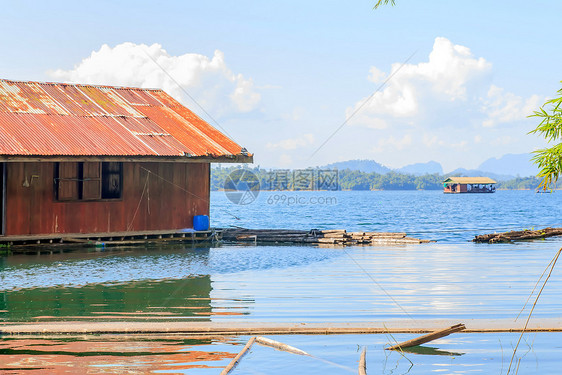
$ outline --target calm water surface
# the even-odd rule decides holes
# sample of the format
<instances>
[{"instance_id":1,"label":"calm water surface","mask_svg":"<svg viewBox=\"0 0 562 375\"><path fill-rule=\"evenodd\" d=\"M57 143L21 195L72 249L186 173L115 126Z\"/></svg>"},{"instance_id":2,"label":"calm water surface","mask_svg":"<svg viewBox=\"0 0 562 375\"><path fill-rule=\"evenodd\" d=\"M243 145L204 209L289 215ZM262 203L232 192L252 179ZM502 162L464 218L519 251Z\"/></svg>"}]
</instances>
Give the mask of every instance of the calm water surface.
<instances>
[{"instance_id":1,"label":"calm water surface","mask_svg":"<svg viewBox=\"0 0 562 375\"><path fill-rule=\"evenodd\" d=\"M311 356L298 356L255 344L231 374L235 375L255 374L283 375L292 373L317 375L330 374L357 374L358 360L363 347L367 348L367 373L391 375L412 374L506 374L511 357L510 348L516 344L519 335L513 333L471 334L458 333L453 336L441 339L404 353L384 351L384 347L395 340L409 340L413 335L331 335L327 336L305 335L276 335L268 337L307 351ZM5 339L0 342L0 370L10 374L99 374L120 374L145 373L217 375L241 349L249 337L242 336L211 339L196 339L167 337L159 340L127 340L116 341L102 337L83 339ZM535 374L554 375L560 373L560 333L541 333L526 335L516 360L520 359L519 374Z\"/></svg>"},{"instance_id":2,"label":"calm water surface","mask_svg":"<svg viewBox=\"0 0 562 375\"><path fill-rule=\"evenodd\" d=\"M98 319L143 319L147 318L233 320L280 322L359 322L390 319L487 318L501 319L514 317L558 248L562 245L560 241L549 240L506 245L458 244L429 244L398 247L371 247L329 248L289 246L223 246L215 248L193 248L189 247L133 249L100 253L73 253L73 259L68 259L66 254L36 257L18 256L2 258L0 318L10 321L33 320L56 320L83 317ZM562 305L559 292L562 288L562 278L552 277L541 298L541 307L533 314L537 317L559 317Z\"/></svg>"},{"instance_id":3,"label":"calm water surface","mask_svg":"<svg viewBox=\"0 0 562 375\"><path fill-rule=\"evenodd\" d=\"M517 230L553 226L562 227L562 191L551 194L538 194L533 191L498 191L493 194L444 194L440 191L393 191L277 192L264 191L260 193L256 201L247 205L233 205L222 192L211 192L213 225L226 227L237 226L248 228L333 229L346 229L350 231L388 231L403 232L425 238L449 242L465 242L472 239L474 235L497 231Z\"/></svg>"},{"instance_id":4,"label":"calm water surface","mask_svg":"<svg viewBox=\"0 0 562 375\"><path fill-rule=\"evenodd\" d=\"M468 242L474 235L499 230L562 226L562 194L537 194L526 191L502 191L487 195L445 195L439 192L288 192L298 204L281 203L280 193L262 193L257 202L246 206L234 206L220 193L212 193L212 225L258 228L339 228L352 230L405 231L411 235L439 241L423 245L350 247L346 248L303 246L246 246L224 245L212 248L179 246L123 248L106 251L78 251L70 253L35 256L8 256L0 258L0 317L1 321L104 320L160 320L298 322L357 322L428 319L512 319L518 314L539 277L562 243L561 239L491 245ZM114 374L129 367L139 372L215 374L229 362L247 338L239 337L219 341L121 342L90 341L32 342L5 339L1 341L0 370L21 367L24 374L42 363L65 362ZM458 334L447 340L435 342L438 350L464 355L408 355L414 366L405 359L380 349L390 340L385 335L307 336L288 336L279 339L342 366L356 369L358 345L369 347L368 366L378 373L501 373L506 371L509 351L517 337L511 334ZM284 374L290 365L305 369L302 373L346 373L345 369L317 359L292 356L257 346L234 373ZM520 373L558 373L561 333L527 335ZM533 314L536 319L561 317L562 274L556 269ZM337 198L330 204L306 204L322 198ZM34 364L28 361L32 358L44 358ZM45 350L43 357L32 350ZM132 352L118 356L115 352Z\"/></svg>"}]
</instances>

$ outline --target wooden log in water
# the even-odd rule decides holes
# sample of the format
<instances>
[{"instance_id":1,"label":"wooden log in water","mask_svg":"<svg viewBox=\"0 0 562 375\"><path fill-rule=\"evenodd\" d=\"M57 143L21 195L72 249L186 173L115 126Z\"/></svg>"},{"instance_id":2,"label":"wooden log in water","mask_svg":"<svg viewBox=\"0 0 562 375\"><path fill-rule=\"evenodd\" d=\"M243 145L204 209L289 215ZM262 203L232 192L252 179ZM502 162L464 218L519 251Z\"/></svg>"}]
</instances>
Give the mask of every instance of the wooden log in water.
<instances>
[{"instance_id":1,"label":"wooden log in water","mask_svg":"<svg viewBox=\"0 0 562 375\"><path fill-rule=\"evenodd\" d=\"M262 345L268 346L283 351L299 355L309 356L310 355L306 352L299 349L283 343L278 341L277 341L264 337L259 336L255 338L256 342Z\"/></svg>"},{"instance_id":2,"label":"wooden log in water","mask_svg":"<svg viewBox=\"0 0 562 375\"><path fill-rule=\"evenodd\" d=\"M365 234L372 235L406 235L406 233L404 232L365 232Z\"/></svg>"},{"instance_id":3,"label":"wooden log in water","mask_svg":"<svg viewBox=\"0 0 562 375\"><path fill-rule=\"evenodd\" d=\"M243 348L231 362L221 371L220 375L228 375L240 360L246 353L250 348L256 339L256 337L251 337Z\"/></svg>"},{"instance_id":4,"label":"wooden log in water","mask_svg":"<svg viewBox=\"0 0 562 375\"><path fill-rule=\"evenodd\" d=\"M364 347L362 352L360 356L359 364L358 369L358 374L361 375L365 375L367 374L366 369L366 347Z\"/></svg>"},{"instance_id":5,"label":"wooden log in water","mask_svg":"<svg viewBox=\"0 0 562 375\"><path fill-rule=\"evenodd\" d=\"M345 246L359 244L402 244L430 242L408 237L407 238L405 233L376 232L346 232L346 230L327 230L323 231L317 230L306 231L300 230L278 229L258 229L228 228L223 230L222 239L228 241L232 241L274 243L299 243L322 244L336 244Z\"/></svg>"},{"instance_id":6,"label":"wooden log in water","mask_svg":"<svg viewBox=\"0 0 562 375\"><path fill-rule=\"evenodd\" d=\"M342 234L329 234L325 235L317 236L320 238L326 238L343 239L347 237Z\"/></svg>"},{"instance_id":7,"label":"wooden log in water","mask_svg":"<svg viewBox=\"0 0 562 375\"><path fill-rule=\"evenodd\" d=\"M335 233L340 233L345 234L346 232L346 230L336 229L338 230L324 230L318 231L322 234Z\"/></svg>"},{"instance_id":8,"label":"wooden log in water","mask_svg":"<svg viewBox=\"0 0 562 375\"><path fill-rule=\"evenodd\" d=\"M372 238L370 242L374 244L417 244L421 243L422 240L414 238L406 237L402 238Z\"/></svg>"},{"instance_id":9,"label":"wooden log in water","mask_svg":"<svg viewBox=\"0 0 562 375\"><path fill-rule=\"evenodd\" d=\"M411 340L406 341L390 347L385 350L398 350L404 348L415 346L435 340L439 338L444 337L456 332L466 329L465 325L461 323L450 327L427 334Z\"/></svg>"},{"instance_id":10,"label":"wooden log in water","mask_svg":"<svg viewBox=\"0 0 562 375\"><path fill-rule=\"evenodd\" d=\"M256 242L280 242L295 243L299 243L306 242L310 240L305 237L298 237L278 236L259 236L256 240Z\"/></svg>"},{"instance_id":11,"label":"wooden log in water","mask_svg":"<svg viewBox=\"0 0 562 375\"><path fill-rule=\"evenodd\" d=\"M547 227L547 228L536 230L531 230L513 231L480 235L475 236L472 242L487 243L497 243L517 241L526 240L538 239L562 235L562 228L555 228Z\"/></svg>"},{"instance_id":12,"label":"wooden log in water","mask_svg":"<svg viewBox=\"0 0 562 375\"><path fill-rule=\"evenodd\" d=\"M231 228L227 228L222 230L224 234L266 234L270 233L283 234L306 234L310 231L300 230L276 229L247 229Z\"/></svg>"},{"instance_id":13,"label":"wooden log in water","mask_svg":"<svg viewBox=\"0 0 562 375\"><path fill-rule=\"evenodd\" d=\"M235 237L237 241L238 240L252 240L252 241L257 239L257 235L239 235Z\"/></svg>"},{"instance_id":14,"label":"wooden log in water","mask_svg":"<svg viewBox=\"0 0 562 375\"><path fill-rule=\"evenodd\" d=\"M369 235L373 237L382 238L386 237L395 238L401 238L406 237L406 233L402 232L395 232L397 233L389 232L367 232L366 235Z\"/></svg>"}]
</instances>

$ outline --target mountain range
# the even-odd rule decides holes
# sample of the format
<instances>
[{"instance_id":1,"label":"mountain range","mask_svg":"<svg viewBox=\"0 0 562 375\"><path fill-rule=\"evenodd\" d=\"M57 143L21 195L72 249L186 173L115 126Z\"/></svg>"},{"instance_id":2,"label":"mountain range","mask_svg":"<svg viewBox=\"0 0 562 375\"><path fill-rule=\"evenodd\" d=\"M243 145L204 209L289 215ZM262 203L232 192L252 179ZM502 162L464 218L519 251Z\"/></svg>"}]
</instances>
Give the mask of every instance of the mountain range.
<instances>
[{"instance_id":1,"label":"mountain range","mask_svg":"<svg viewBox=\"0 0 562 375\"><path fill-rule=\"evenodd\" d=\"M482 163L475 169L458 168L446 174L451 175L458 174L469 177L478 176L486 176L501 181L508 180L518 177L536 176L538 169L531 161L532 155L527 153L521 154L506 154L498 158L492 158L488 159ZM428 174L436 174L443 175L443 169L440 163L433 161L410 164L394 170L383 165L373 160L351 160L333 163L320 167L330 169L334 168L342 170L346 169L357 170L367 173L374 173L385 174L392 171L405 174L421 175Z\"/></svg>"}]
</instances>

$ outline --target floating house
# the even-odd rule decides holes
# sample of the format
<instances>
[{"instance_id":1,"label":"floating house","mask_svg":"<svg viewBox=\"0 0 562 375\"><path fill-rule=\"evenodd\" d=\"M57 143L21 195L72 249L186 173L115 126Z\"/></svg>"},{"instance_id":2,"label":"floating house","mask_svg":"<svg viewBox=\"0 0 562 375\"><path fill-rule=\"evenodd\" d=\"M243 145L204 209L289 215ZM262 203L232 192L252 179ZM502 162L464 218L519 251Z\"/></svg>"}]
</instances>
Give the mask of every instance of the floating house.
<instances>
[{"instance_id":1,"label":"floating house","mask_svg":"<svg viewBox=\"0 0 562 375\"><path fill-rule=\"evenodd\" d=\"M444 193L495 193L495 185L496 181L487 177L448 177L444 182Z\"/></svg>"},{"instance_id":2,"label":"floating house","mask_svg":"<svg viewBox=\"0 0 562 375\"><path fill-rule=\"evenodd\" d=\"M117 235L171 232L193 227L193 218L197 215L209 215L210 183L210 163L244 163L253 161L253 156L240 146L161 90L57 83L21 82L0 80L0 240L9 238L61 238L81 234Z\"/></svg>"}]
</instances>

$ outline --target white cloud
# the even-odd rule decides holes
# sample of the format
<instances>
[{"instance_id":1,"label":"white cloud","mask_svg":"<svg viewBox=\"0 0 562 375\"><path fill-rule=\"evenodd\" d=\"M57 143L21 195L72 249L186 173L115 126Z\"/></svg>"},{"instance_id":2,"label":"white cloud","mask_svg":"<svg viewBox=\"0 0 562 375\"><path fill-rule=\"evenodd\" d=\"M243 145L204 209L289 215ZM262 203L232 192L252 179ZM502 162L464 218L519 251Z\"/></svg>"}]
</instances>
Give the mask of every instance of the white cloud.
<instances>
[{"instance_id":1,"label":"white cloud","mask_svg":"<svg viewBox=\"0 0 562 375\"><path fill-rule=\"evenodd\" d=\"M368 80L374 83L379 83L383 81L386 77L386 73L385 73L374 66L370 68L369 73Z\"/></svg>"},{"instance_id":2,"label":"white cloud","mask_svg":"<svg viewBox=\"0 0 562 375\"><path fill-rule=\"evenodd\" d=\"M401 124L413 124L422 128L473 126L491 127L499 124L522 121L538 107L543 99L536 95L526 98L508 92L492 83L492 64L481 57L475 57L467 47L454 44L446 38L437 37L427 61L416 64L392 64L390 75L393 75L385 87L370 98L366 97L360 100L352 107L347 107L346 114L347 118L357 111L350 124L375 129L383 129ZM375 67L370 67L368 81L379 82L386 74Z\"/></svg>"},{"instance_id":3,"label":"white cloud","mask_svg":"<svg viewBox=\"0 0 562 375\"><path fill-rule=\"evenodd\" d=\"M266 148L270 150L275 150L279 149L286 150L293 150L313 144L315 139L313 134L308 133L301 136L301 137L285 139L275 143L269 142L266 144Z\"/></svg>"},{"instance_id":4,"label":"white cloud","mask_svg":"<svg viewBox=\"0 0 562 375\"><path fill-rule=\"evenodd\" d=\"M495 126L500 123L505 123L522 120L533 113L533 111L538 109L540 105L545 99L541 98L537 95L533 95L527 99L525 99L512 93L507 92L503 89L494 85L491 85L485 102L482 107L482 111L488 114L488 118L483 121L482 126L487 127Z\"/></svg>"},{"instance_id":5,"label":"white cloud","mask_svg":"<svg viewBox=\"0 0 562 375\"><path fill-rule=\"evenodd\" d=\"M422 62L418 64L392 64L390 75L392 76L386 86L378 92L365 104L368 98L364 98L357 102L353 108L348 108L346 113L348 117L361 106L362 115L351 122L368 127L372 127L369 120L380 122L381 117L404 118L422 115L428 111L437 110L437 106L430 108L438 102L446 104L452 102L467 101L472 94L471 89L477 83L485 79L491 71L491 64L482 58L475 58L467 47L455 45L446 38L438 37L435 41L427 62ZM368 79L373 82L379 82L386 75L376 67L371 67Z\"/></svg>"},{"instance_id":6,"label":"white cloud","mask_svg":"<svg viewBox=\"0 0 562 375\"><path fill-rule=\"evenodd\" d=\"M354 140L353 150L364 148L374 153L377 161L392 165L401 165L432 158L442 163L444 167L474 167L466 164L477 164L490 156L490 146L494 147L494 152L513 153L529 152L536 142L526 135L533 127L533 120L526 118L546 100L536 95L518 95L494 84L491 63L482 57L475 56L468 47L457 45L445 38L439 37L434 40L433 48L425 60L415 64L393 63L387 75L377 67L371 67L367 79L373 83L372 90L376 89L382 80L390 77L386 85L371 97L359 99L345 110L346 119L355 113L349 122L355 135L348 138Z\"/></svg>"},{"instance_id":7,"label":"white cloud","mask_svg":"<svg viewBox=\"0 0 562 375\"><path fill-rule=\"evenodd\" d=\"M146 45L126 42L113 47L104 44L98 51L93 51L90 56L84 59L71 70L57 70L48 73L52 78L69 82L153 88L161 88L180 101L192 106L183 90L185 90L192 96L208 111L214 114L220 114L232 112L248 112L256 108L262 96L255 90L253 81L231 71L226 64L223 52L216 50L212 57L191 53L175 56L169 54L158 44Z\"/></svg>"}]
</instances>

